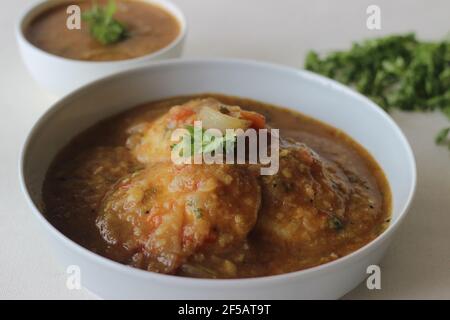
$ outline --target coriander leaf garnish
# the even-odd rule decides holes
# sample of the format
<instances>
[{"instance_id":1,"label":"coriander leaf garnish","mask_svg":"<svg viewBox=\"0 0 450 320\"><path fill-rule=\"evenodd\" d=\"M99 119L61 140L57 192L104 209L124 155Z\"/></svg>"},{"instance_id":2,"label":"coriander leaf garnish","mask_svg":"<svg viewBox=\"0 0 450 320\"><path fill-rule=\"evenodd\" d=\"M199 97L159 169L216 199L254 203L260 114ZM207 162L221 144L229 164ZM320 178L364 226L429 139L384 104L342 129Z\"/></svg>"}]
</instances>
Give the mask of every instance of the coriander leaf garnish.
<instances>
[{"instance_id":1,"label":"coriander leaf garnish","mask_svg":"<svg viewBox=\"0 0 450 320\"><path fill-rule=\"evenodd\" d=\"M185 128L187 131L187 135L178 143L171 145L171 150L177 149L179 148L180 152L180 156L192 156L196 154L204 154L216 152L221 152L230 147L234 148L234 144L236 143L236 134L226 134L220 137L211 134L206 130L202 128L201 135L201 145L196 145L194 141L195 133L194 126L190 125L186 125ZM189 143L190 147L191 155L186 155L182 154L184 149L182 144Z\"/></svg>"},{"instance_id":2,"label":"coriander leaf garnish","mask_svg":"<svg viewBox=\"0 0 450 320\"><path fill-rule=\"evenodd\" d=\"M450 41L434 42L418 41L413 33L404 35L395 35L367 40L361 43L354 43L350 50L333 52L323 57L312 51L307 56L305 62L306 69L319 73L348 85L354 88L374 101L387 111L394 108L409 111L424 111L441 110L450 120ZM444 128L436 139L442 142Z\"/></svg>"},{"instance_id":3,"label":"coriander leaf garnish","mask_svg":"<svg viewBox=\"0 0 450 320\"><path fill-rule=\"evenodd\" d=\"M337 231L343 229L344 225L342 221L337 217L334 215L333 215L329 217L328 223L330 228Z\"/></svg>"},{"instance_id":4,"label":"coriander leaf garnish","mask_svg":"<svg viewBox=\"0 0 450 320\"><path fill-rule=\"evenodd\" d=\"M96 2L89 11L82 13L82 19L88 23L91 35L99 42L104 45L112 44L118 42L126 37L126 29L123 24L113 18L117 8L114 0L109 0L108 4L104 7L99 6Z\"/></svg>"},{"instance_id":5,"label":"coriander leaf garnish","mask_svg":"<svg viewBox=\"0 0 450 320\"><path fill-rule=\"evenodd\" d=\"M202 210L198 207L197 202L193 199L188 199L187 204L188 207L190 211L194 214L197 219L201 219L203 217Z\"/></svg>"},{"instance_id":6,"label":"coriander leaf garnish","mask_svg":"<svg viewBox=\"0 0 450 320\"><path fill-rule=\"evenodd\" d=\"M450 150L450 140L449 135L450 131L450 127L448 127L441 130L436 137L436 144L441 145L447 145Z\"/></svg>"}]
</instances>

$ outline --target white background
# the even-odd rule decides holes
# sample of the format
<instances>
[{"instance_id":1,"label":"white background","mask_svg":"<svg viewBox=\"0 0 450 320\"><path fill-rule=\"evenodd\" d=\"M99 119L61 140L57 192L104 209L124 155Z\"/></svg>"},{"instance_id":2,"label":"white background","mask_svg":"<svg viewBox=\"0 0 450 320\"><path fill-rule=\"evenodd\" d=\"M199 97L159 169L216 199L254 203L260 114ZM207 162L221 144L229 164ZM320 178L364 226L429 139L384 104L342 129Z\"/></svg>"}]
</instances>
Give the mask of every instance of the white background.
<instances>
[{"instance_id":1,"label":"white background","mask_svg":"<svg viewBox=\"0 0 450 320\"><path fill-rule=\"evenodd\" d=\"M185 52L185 57L238 57L270 61L302 68L304 55L310 48L323 51L348 48L352 41L395 32L415 31L423 39L442 39L450 29L450 1L446 0L327 0L238 0L176 0L188 19L190 26ZM54 100L38 87L30 77L20 59L14 37L14 26L20 13L31 1L27 0L1 0L0 5L0 298L65 299L96 298L85 290L71 291L65 287L65 272L55 259L31 213L27 208L19 188L17 169L19 149L28 131L37 118ZM368 291L363 284L344 297L354 299L371 298L450 298L450 151L434 146L433 139L438 129L449 123L441 114L414 114L394 113L393 117L404 131L412 145L418 163L418 190L411 210L382 263L382 291ZM382 31L367 31L365 10L369 4L378 4L382 11Z\"/></svg>"}]
</instances>

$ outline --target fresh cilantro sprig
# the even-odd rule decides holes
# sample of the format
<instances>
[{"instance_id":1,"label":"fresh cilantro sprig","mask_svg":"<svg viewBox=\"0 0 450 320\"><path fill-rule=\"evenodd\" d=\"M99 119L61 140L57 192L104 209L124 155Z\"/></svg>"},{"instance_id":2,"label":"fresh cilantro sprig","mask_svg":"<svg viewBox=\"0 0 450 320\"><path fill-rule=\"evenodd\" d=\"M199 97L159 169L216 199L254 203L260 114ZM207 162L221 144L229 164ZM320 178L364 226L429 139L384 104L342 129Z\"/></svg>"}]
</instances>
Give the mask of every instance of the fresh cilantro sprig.
<instances>
[{"instance_id":1,"label":"fresh cilantro sprig","mask_svg":"<svg viewBox=\"0 0 450 320\"><path fill-rule=\"evenodd\" d=\"M436 137L436 144L441 145L446 145L449 149L450 151L450 127L446 127L448 128L443 128L438 134Z\"/></svg>"},{"instance_id":2,"label":"fresh cilantro sprig","mask_svg":"<svg viewBox=\"0 0 450 320\"><path fill-rule=\"evenodd\" d=\"M320 57L316 52L310 52L307 56L305 63L306 69L319 73L353 87L357 90L370 98L386 110L394 108L413 111L422 111L441 110L450 120L450 40L439 42L428 42L418 41L413 33L404 35L394 35L365 41L361 43L354 43L350 50L333 52L324 57ZM447 129L442 129L436 139L438 144L445 144L448 133Z\"/></svg>"},{"instance_id":3,"label":"fresh cilantro sprig","mask_svg":"<svg viewBox=\"0 0 450 320\"><path fill-rule=\"evenodd\" d=\"M198 205L196 200L194 199L188 199L187 204L188 208L192 211L197 219L201 219L203 217L203 213L201 209Z\"/></svg>"},{"instance_id":4,"label":"fresh cilantro sprig","mask_svg":"<svg viewBox=\"0 0 450 320\"><path fill-rule=\"evenodd\" d=\"M202 128L201 135L201 144L197 145L195 142L195 130L194 126L190 125L186 125L185 128L187 131L187 135L178 143L171 145L171 149L174 150L175 149L180 150L180 156L184 157L187 156L192 156L196 154L211 154L215 152L223 152L226 148L233 147L233 149L236 142L236 134L226 134L219 137L211 134L206 130ZM187 150L189 148L191 154L187 155L183 155L183 150ZM189 146L183 145L185 144L189 144Z\"/></svg>"},{"instance_id":5,"label":"fresh cilantro sprig","mask_svg":"<svg viewBox=\"0 0 450 320\"><path fill-rule=\"evenodd\" d=\"M114 0L110 0L106 6L102 7L95 3L89 11L82 13L82 19L88 23L90 32L92 36L99 42L104 45L112 44L117 42L125 38L127 33L124 25L118 21L114 19L114 15L117 9L116 5Z\"/></svg>"}]
</instances>

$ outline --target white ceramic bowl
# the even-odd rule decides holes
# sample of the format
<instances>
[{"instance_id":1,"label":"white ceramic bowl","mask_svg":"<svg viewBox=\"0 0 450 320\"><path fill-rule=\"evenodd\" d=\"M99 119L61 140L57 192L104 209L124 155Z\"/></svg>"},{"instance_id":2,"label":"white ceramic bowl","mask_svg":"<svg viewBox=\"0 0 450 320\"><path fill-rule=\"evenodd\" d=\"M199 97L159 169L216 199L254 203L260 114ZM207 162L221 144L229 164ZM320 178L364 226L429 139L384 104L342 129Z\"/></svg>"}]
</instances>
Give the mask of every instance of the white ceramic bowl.
<instances>
[{"instance_id":1,"label":"white ceramic bowl","mask_svg":"<svg viewBox=\"0 0 450 320\"><path fill-rule=\"evenodd\" d=\"M153 53L132 59L115 61L84 61L64 58L47 52L31 44L25 37L24 32L29 24L40 14L53 7L62 3L70 4L74 1L66 0L39 0L26 9L19 20L16 29L16 37L22 58L34 79L45 89L57 96L61 96L89 82L110 74L120 71L126 70L133 67L142 66L154 61L173 58L180 58L187 31L187 25L185 17L179 8L172 3L166 0L140 0L158 5L168 11L179 21L180 27L180 32L176 39L167 46Z\"/></svg>"},{"instance_id":2,"label":"white ceramic bowl","mask_svg":"<svg viewBox=\"0 0 450 320\"><path fill-rule=\"evenodd\" d=\"M416 169L413 154L407 141L401 131L389 116L372 102L355 92L333 81L311 73L291 68L256 62L235 60L173 60L113 75L88 85L63 98L47 111L33 128L22 150L20 169L20 177L24 193L34 216L38 219L64 265L77 265L81 267L82 284L93 292L104 298L216 299L221 298L273 299L314 298L328 299L341 297L367 277L366 270L369 265L378 264L405 215L414 193L416 182ZM349 255L327 264L301 271L281 275L249 279L221 280L193 279L147 272L129 267L107 259L89 251L70 240L51 225L38 209L42 207L41 191L43 180L50 163L58 151L73 137L88 127L107 117L144 102L175 96L211 92L246 97L290 108L311 116L343 130L368 149L382 167L390 184L393 198L392 221L387 230L372 242Z\"/></svg>"}]
</instances>

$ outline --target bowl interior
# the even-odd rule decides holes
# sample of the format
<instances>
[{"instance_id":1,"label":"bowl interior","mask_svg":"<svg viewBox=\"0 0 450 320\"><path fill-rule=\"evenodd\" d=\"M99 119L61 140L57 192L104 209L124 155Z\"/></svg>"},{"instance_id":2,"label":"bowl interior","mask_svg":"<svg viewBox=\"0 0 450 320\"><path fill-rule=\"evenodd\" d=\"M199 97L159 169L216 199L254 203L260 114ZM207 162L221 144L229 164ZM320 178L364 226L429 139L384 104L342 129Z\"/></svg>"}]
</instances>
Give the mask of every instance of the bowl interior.
<instances>
[{"instance_id":1,"label":"bowl interior","mask_svg":"<svg viewBox=\"0 0 450 320\"><path fill-rule=\"evenodd\" d=\"M22 169L24 184L33 201L38 208L42 207L41 188L46 172L56 153L76 135L90 126L107 117L144 102L181 95L210 92L246 97L296 110L325 122L344 131L361 144L372 154L384 171L391 187L393 202L393 220L391 227L401 217L410 201L415 188L415 165L413 156L408 143L401 132L388 115L364 97L330 80L304 71L267 64L245 61L218 60L198 61L179 61L164 62L114 75L86 86L56 103L38 122L33 129L24 147Z\"/></svg>"}]
</instances>

